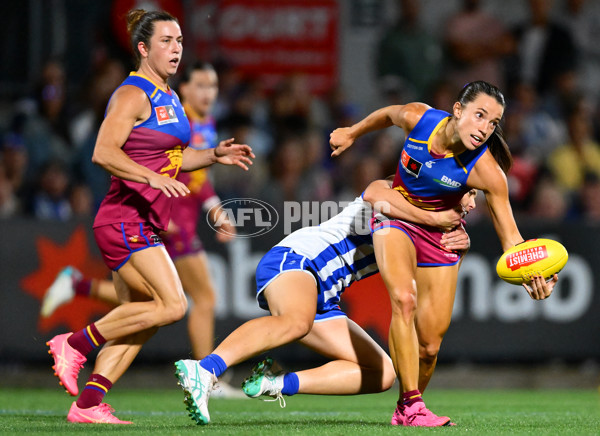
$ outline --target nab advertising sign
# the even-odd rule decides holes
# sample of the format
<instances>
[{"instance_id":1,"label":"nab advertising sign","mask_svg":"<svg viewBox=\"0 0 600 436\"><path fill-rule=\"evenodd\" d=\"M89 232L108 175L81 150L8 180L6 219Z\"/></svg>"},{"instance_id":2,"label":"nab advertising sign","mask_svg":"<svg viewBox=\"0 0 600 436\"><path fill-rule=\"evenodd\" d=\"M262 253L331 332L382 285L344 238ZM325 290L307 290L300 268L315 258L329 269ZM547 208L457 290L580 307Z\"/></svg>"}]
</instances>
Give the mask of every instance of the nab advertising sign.
<instances>
[{"instance_id":1,"label":"nab advertising sign","mask_svg":"<svg viewBox=\"0 0 600 436\"><path fill-rule=\"evenodd\" d=\"M533 301L521 286L507 284L496 275L495 268L501 249L493 227L487 224L468 226L472 247L461 265L451 326L442 343L440 361L506 362L562 360L579 362L591 359L600 359L600 349L597 345L600 334L600 276L596 266L600 264L600 234L597 229L582 223L565 223L545 227L539 223L519 222L521 233L527 237L546 237L562 242L569 252L569 261L559 275L559 282L550 298L540 301ZM45 291L63 267L71 264L89 278L110 278L110 272L101 259L91 231L91 222L51 223L29 220L6 220L0 228L0 267L2 304L0 308L0 361L44 361L48 358L45 342L56 334L80 329L104 315L111 307L81 296L60 307L48 319L40 316L40 303ZM249 319L266 315L257 305L254 274L261 257L283 237L283 223L272 220L270 230L251 237L239 237L227 244L216 243L214 231L202 222L199 228L201 239L206 247L217 296L215 336L217 344L233 329ZM377 273L348 287L342 297L342 309L385 347L387 343L391 310L387 293L380 277ZM185 320L162 329L142 350L139 359L175 360L190 354ZM309 359L308 352L298 346L285 355L292 359ZM238 220L255 216L237 209ZM256 205L243 203L244 208L256 209ZM259 216L261 223L268 214Z\"/></svg>"}]
</instances>

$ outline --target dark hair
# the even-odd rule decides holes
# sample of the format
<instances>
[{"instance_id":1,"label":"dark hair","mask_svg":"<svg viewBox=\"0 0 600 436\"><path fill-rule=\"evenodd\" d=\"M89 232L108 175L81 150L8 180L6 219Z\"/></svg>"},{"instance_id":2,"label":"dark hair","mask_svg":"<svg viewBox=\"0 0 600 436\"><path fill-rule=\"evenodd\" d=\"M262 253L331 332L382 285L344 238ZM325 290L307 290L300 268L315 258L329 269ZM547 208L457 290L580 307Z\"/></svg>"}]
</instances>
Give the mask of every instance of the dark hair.
<instances>
[{"instance_id":1,"label":"dark hair","mask_svg":"<svg viewBox=\"0 0 600 436\"><path fill-rule=\"evenodd\" d=\"M136 60L136 68L139 68L141 63L141 55L137 47L139 42L143 42L147 47L150 47L150 40L154 32L154 22L159 21L173 21L178 23L178 20L173 16L167 12L163 11L146 11L142 9L132 9L127 14L127 30L130 36L132 46Z\"/></svg>"},{"instance_id":2,"label":"dark hair","mask_svg":"<svg viewBox=\"0 0 600 436\"><path fill-rule=\"evenodd\" d=\"M469 103L474 101L479 95L483 93L492 97L504 108L507 107L503 93L495 86L485 81L474 81L465 85L458 95L457 100L460 104L464 106ZM498 125L486 142L493 157L504 172L508 173L513 163L513 159L508 146L505 140L502 128Z\"/></svg>"},{"instance_id":3,"label":"dark hair","mask_svg":"<svg viewBox=\"0 0 600 436\"><path fill-rule=\"evenodd\" d=\"M216 71L213 65L207 62L201 61L196 61L186 67L182 73L180 83L188 83L191 78L192 74L196 71Z\"/></svg>"}]
</instances>

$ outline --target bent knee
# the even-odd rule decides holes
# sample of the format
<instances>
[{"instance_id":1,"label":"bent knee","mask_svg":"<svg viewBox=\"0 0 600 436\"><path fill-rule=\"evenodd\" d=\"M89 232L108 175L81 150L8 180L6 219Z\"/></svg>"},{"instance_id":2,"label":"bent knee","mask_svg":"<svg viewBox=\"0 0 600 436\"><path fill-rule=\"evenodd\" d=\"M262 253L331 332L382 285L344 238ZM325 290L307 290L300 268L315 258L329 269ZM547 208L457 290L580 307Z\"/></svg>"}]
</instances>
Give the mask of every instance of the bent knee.
<instances>
[{"instance_id":1,"label":"bent knee","mask_svg":"<svg viewBox=\"0 0 600 436\"><path fill-rule=\"evenodd\" d=\"M415 290L411 288L396 288L389 291L392 310L393 312L406 313L415 313L417 306L417 295Z\"/></svg>"},{"instance_id":2,"label":"bent knee","mask_svg":"<svg viewBox=\"0 0 600 436\"><path fill-rule=\"evenodd\" d=\"M396 373L391 359L388 356L372 366L362 367L363 377L366 377L366 382L362 389L362 393L375 393L387 391L392 387L396 379Z\"/></svg>"},{"instance_id":3,"label":"bent knee","mask_svg":"<svg viewBox=\"0 0 600 436\"><path fill-rule=\"evenodd\" d=\"M295 341L300 339L307 335L312 329L313 323L313 319L302 319L295 317L279 316L285 327L282 330L284 336L287 340L287 342Z\"/></svg>"},{"instance_id":4,"label":"bent knee","mask_svg":"<svg viewBox=\"0 0 600 436\"><path fill-rule=\"evenodd\" d=\"M187 299L183 298L177 303L179 304L175 304L170 308L169 313L173 322L181 320L186 314L188 308L188 304Z\"/></svg>"},{"instance_id":5,"label":"bent knee","mask_svg":"<svg viewBox=\"0 0 600 436\"><path fill-rule=\"evenodd\" d=\"M396 375L395 370L391 361L391 359L384 367L382 380L381 392L389 390L392 387L396 380Z\"/></svg>"},{"instance_id":6,"label":"bent knee","mask_svg":"<svg viewBox=\"0 0 600 436\"><path fill-rule=\"evenodd\" d=\"M313 324L313 320L308 321L304 320L302 320L302 321L295 324L292 329L293 335L299 339L305 336L311 331Z\"/></svg>"},{"instance_id":7,"label":"bent knee","mask_svg":"<svg viewBox=\"0 0 600 436\"><path fill-rule=\"evenodd\" d=\"M185 296L177 301L165 306L163 306L159 313L158 317L161 319L161 324L170 324L178 321L182 319L185 315L187 311L188 305L187 301Z\"/></svg>"},{"instance_id":8,"label":"bent knee","mask_svg":"<svg viewBox=\"0 0 600 436\"><path fill-rule=\"evenodd\" d=\"M425 344L420 344L419 349L420 359L426 361L433 361L437 358L441 345L441 340L439 341L432 341Z\"/></svg>"}]
</instances>

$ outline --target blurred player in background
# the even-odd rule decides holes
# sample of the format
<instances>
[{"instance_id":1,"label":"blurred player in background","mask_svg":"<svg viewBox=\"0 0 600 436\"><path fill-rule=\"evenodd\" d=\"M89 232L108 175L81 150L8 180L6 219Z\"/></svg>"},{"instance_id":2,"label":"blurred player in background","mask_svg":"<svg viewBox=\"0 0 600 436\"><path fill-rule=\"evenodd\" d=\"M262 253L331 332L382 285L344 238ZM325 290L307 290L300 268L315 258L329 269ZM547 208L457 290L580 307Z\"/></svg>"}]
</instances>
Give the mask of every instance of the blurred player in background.
<instances>
[{"instance_id":1,"label":"blurred player in background","mask_svg":"<svg viewBox=\"0 0 600 436\"><path fill-rule=\"evenodd\" d=\"M121 304L100 319L78 332L57 335L47 343L54 360L55 373L70 395L79 395L77 378L89 352L102 346L87 384L68 412L67 418L69 422L128 424L114 416L112 408L103 401L105 395L131 364L145 342L161 327L179 320L186 314L187 300L174 265L158 234L168 228L173 198L188 195L189 189L175 178L180 171L191 171L217 163L239 166L247 170L254 155L247 145L234 144L232 139L221 141L215 149L197 150L187 147L190 140L190 125L176 93L171 90L167 80L176 73L182 54L182 33L176 18L165 12L136 9L127 14L127 25L135 55L137 68L112 95L94 147L93 161L111 173L111 186L99 209L94 222L94 235L106 264L113 272L113 280Z\"/></svg>"},{"instance_id":2,"label":"blurred player in background","mask_svg":"<svg viewBox=\"0 0 600 436\"><path fill-rule=\"evenodd\" d=\"M393 185L406 199L416 206L430 210L441 210L456 207L465 193L473 188L484 191L498 237L504 250L524 241L515 223L509 201L506 174L512 163L511 154L498 126L504 113L505 100L498 88L486 82L479 81L466 84L460 92L451 114L420 103L390 106L378 110L352 126L334 130L329 137L333 157L340 154L365 133L393 126L401 127L405 132L406 137ZM379 214L373 222L373 243L382 278L390 296L392 311L389 339L390 352L400 383L400 397L392 418L393 425L441 426L451 421L448 417L436 416L426 407L421 395L431 376L437 357L436 346L430 350L423 346L423 339L419 334L420 324L429 325L425 329L434 334L438 329L439 343L449 325L458 268L456 259L441 250L435 239L429 237L430 229ZM539 274L525 288L533 299L543 299L549 296L557 280L557 275L548 285ZM430 373L424 373L423 356L431 360ZM421 307L423 294L432 296L425 301L431 306L422 312ZM435 261L430 263L420 257L422 253L431 253Z\"/></svg>"},{"instance_id":3,"label":"blurred player in background","mask_svg":"<svg viewBox=\"0 0 600 436\"><path fill-rule=\"evenodd\" d=\"M373 212L369 204L360 196L340 213L322 224L297 230L285 238L263 257L256 269L257 299L261 308L270 311L270 315L247 321L225 338L211 354L201 360L181 360L175 363L177 376L185 394L185 403L192 418L199 424L207 424L210 420L208 404L212 389L218 378L230 367L271 349L296 341L331 360L326 365L295 373L276 374L272 369L272 360L267 359L255 367L252 375L243 383L243 390L250 398L265 395L277 398L285 405L282 395L307 394L347 395L381 392L390 388L396 376L391 360L384 350L359 326L347 317L338 304L345 289L354 282L378 272L369 224ZM390 202L395 213L406 219L448 229L458 228L449 234L437 229L438 241L450 252L462 259L461 251L469 248L468 236L460 224L463 215L475 207L474 192L465 195L465 204L459 211L428 212L413 206L387 185L387 190L396 196Z\"/></svg>"},{"instance_id":4,"label":"blurred player in background","mask_svg":"<svg viewBox=\"0 0 600 436\"><path fill-rule=\"evenodd\" d=\"M160 234L166 249L173 261L185 292L193 300L188 312L188 330L194 359L202 359L214 349L214 311L216 296L209 269L208 259L197 232L202 210L209 214L209 218L214 225L219 227L216 237L219 242L226 243L235 237L237 229L228 222L226 213L219 206L220 200L213 188L208 175L208 169L201 169L191 172L180 172L176 179L185 184L191 193L174 199L173 212L167 231ZM215 148L218 142L215 121L210 112L218 94L218 79L215 69L208 63L196 62L184 70L178 90L191 128L191 138L188 147L197 150ZM112 281L86 278L73 266L67 266L59 274L44 296L41 308L41 315L48 318L60 306L69 302L77 295L96 299L114 305L119 305L119 300ZM244 395L221 380L218 393L225 396Z\"/></svg>"}]
</instances>

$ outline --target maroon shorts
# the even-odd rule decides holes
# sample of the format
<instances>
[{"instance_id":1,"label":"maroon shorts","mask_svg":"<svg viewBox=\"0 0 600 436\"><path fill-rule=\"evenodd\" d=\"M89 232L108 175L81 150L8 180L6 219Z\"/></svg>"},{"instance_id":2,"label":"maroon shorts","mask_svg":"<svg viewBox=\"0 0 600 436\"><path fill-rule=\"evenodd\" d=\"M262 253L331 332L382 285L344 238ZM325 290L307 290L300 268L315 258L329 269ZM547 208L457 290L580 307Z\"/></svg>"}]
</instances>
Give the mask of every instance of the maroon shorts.
<instances>
[{"instance_id":1,"label":"maroon shorts","mask_svg":"<svg viewBox=\"0 0 600 436\"><path fill-rule=\"evenodd\" d=\"M95 238L102 255L104 261L110 269L116 271L128 261L132 253L151 247L158 246L163 246L162 240L158 235L159 231L151 225L146 223L118 223L100 226L93 229Z\"/></svg>"},{"instance_id":2,"label":"maroon shorts","mask_svg":"<svg viewBox=\"0 0 600 436\"><path fill-rule=\"evenodd\" d=\"M173 260L179 257L192 254L196 254L204 251L203 245L196 232L188 232L183 230L173 233L163 234L164 245L168 253Z\"/></svg>"},{"instance_id":3,"label":"maroon shorts","mask_svg":"<svg viewBox=\"0 0 600 436\"><path fill-rule=\"evenodd\" d=\"M371 219L371 233L387 228L396 228L404 232L411 240L415 247L417 259L417 266L422 267L450 266L458 263L462 255L461 252L447 251L442 248L441 239L443 232L436 228L420 225L413 223L395 219L390 219L379 214Z\"/></svg>"}]
</instances>

